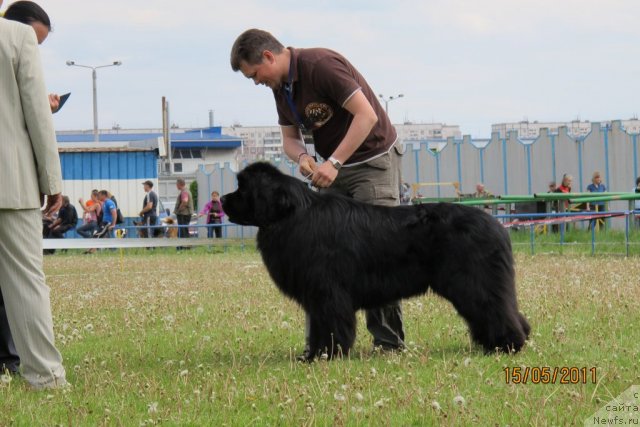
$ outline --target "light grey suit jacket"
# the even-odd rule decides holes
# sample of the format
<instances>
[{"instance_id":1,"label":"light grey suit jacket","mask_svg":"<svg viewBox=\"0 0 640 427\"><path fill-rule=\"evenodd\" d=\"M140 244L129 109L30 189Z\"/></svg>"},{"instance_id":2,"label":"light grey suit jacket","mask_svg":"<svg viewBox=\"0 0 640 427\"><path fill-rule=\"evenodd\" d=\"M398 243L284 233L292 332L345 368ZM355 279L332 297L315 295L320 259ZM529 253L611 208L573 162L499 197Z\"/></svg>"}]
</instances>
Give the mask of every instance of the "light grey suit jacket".
<instances>
[{"instance_id":1,"label":"light grey suit jacket","mask_svg":"<svg viewBox=\"0 0 640 427\"><path fill-rule=\"evenodd\" d=\"M0 209L27 209L40 208L40 194L56 194L62 192L62 182L60 162L53 122L44 80L36 36L32 27L16 22L0 18Z\"/></svg>"}]
</instances>

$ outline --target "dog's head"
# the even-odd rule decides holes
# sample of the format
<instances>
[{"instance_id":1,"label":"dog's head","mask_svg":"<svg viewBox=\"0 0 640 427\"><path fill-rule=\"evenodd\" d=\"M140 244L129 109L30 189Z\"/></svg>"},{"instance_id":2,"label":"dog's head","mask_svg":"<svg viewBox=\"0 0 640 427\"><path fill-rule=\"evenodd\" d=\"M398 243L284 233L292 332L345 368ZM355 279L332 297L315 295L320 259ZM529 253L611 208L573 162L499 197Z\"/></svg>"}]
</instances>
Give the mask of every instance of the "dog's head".
<instances>
[{"instance_id":1,"label":"dog's head","mask_svg":"<svg viewBox=\"0 0 640 427\"><path fill-rule=\"evenodd\" d=\"M238 189L231 193L224 195L221 200L224 210L231 222L242 225L251 225L261 227L271 224L285 218L293 213L296 208L304 204L306 187L298 180L282 173L269 163L257 162L248 166L237 175Z\"/></svg>"}]
</instances>

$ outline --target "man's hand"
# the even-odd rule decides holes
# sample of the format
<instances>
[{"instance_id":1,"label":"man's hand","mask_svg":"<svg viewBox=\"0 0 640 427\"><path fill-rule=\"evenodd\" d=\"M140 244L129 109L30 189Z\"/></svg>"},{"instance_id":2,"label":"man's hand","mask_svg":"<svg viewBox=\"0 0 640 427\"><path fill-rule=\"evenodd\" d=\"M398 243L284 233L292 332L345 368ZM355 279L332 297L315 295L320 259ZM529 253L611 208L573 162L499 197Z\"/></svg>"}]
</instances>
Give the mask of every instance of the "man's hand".
<instances>
[{"instance_id":1,"label":"man's hand","mask_svg":"<svg viewBox=\"0 0 640 427\"><path fill-rule=\"evenodd\" d=\"M56 212L61 208L63 202L61 193L52 195L48 195L45 208L43 212L44 216L48 217L52 215Z\"/></svg>"},{"instance_id":2,"label":"man's hand","mask_svg":"<svg viewBox=\"0 0 640 427\"><path fill-rule=\"evenodd\" d=\"M312 183L315 187L320 188L325 188L329 187L333 183L337 176L338 172L332 164L328 161L326 161L319 167L315 171L312 178Z\"/></svg>"},{"instance_id":3,"label":"man's hand","mask_svg":"<svg viewBox=\"0 0 640 427\"><path fill-rule=\"evenodd\" d=\"M51 110L52 113L54 113L58 110L60 103L60 96L57 94L49 94L48 97Z\"/></svg>"},{"instance_id":4,"label":"man's hand","mask_svg":"<svg viewBox=\"0 0 640 427\"><path fill-rule=\"evenodd\" d=\"M309 177L314 174L317 168L316 162L315 162L314 158L307 154L303 154L300 158L299 167L300 173L305 177Z\"/></svg>"}]
</instances>

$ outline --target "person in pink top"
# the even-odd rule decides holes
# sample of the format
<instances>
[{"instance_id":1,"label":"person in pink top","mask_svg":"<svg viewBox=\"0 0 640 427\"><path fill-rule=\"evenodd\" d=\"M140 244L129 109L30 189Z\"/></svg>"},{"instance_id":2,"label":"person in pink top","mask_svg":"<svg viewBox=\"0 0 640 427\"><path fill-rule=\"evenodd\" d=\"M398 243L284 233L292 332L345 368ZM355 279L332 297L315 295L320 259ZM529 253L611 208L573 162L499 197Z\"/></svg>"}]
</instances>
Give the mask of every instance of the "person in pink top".
<instances>
[{"instance_id":1,"label":"person in pink top","mask_svg":"<svg viewBox=\"0 0 640 427\"><path fill-rule=\"evenodd\" d=\"M211 192L211 198L199 213L198 217L207 216L207 234L208 238L212 238L215 231L216 238L222 238L222 227L213 224L221 224L224 213L220 199L220 194L216 191Z\"/></svg>"}]
</instances>

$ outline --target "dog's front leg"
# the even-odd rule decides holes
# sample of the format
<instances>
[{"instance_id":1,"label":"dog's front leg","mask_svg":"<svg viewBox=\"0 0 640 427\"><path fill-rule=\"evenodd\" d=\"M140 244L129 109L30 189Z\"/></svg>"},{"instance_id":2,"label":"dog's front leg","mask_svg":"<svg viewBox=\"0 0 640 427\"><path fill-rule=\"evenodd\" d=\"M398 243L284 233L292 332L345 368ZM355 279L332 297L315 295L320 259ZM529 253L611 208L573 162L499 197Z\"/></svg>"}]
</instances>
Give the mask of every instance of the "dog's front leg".
<instances>
[{"instance_id":1,"label":"dog's front leg","mask_svg":"<svg viewBox=\"0 0 640 427\"><path fill-rule=\"evenodd\" d=\"M355 312L352 307L344 302L331 301L316 307L314 311L308 312L310 320L308 360L312 360L316 357L325 357L329 359L338 356L347 355L355 340L356 326L356 317Z\"/></svg>"}]
</instances>

